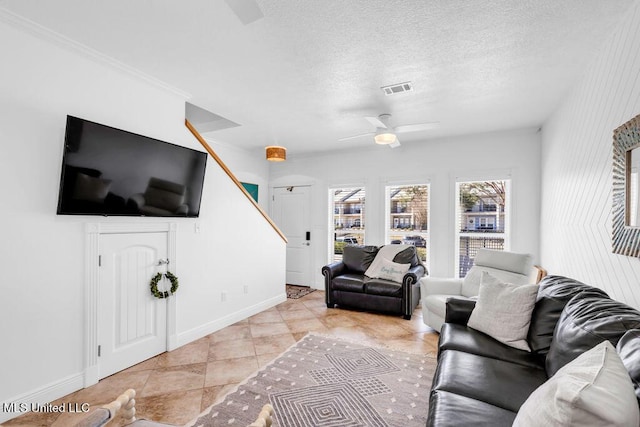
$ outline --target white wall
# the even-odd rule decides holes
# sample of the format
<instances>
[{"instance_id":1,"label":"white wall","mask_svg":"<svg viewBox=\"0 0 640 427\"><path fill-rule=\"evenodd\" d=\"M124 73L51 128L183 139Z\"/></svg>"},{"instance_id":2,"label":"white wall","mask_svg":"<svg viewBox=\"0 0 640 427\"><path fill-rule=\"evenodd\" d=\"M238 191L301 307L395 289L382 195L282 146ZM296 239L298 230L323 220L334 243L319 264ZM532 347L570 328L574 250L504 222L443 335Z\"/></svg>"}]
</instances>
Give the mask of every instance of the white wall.
<instances>
[{"instance_id":1,"label":"white wall","mask_svg":"<svg viewBox=\"0 0 640 427\"><path fill-rule=\"evenodd\" d=\"M560 108L543 126L542 149L542 178L541 252L543 264L551 273L565 275L604 289L612 297L640 309L640 264L637 259L613 254L611 248L612 135L615 128L640 113L640 3L636 2L610 39L603 42L585 76Z\"/></svg>"},{"instance_id":2,"label":"white wall","mask_svg":"<svg viewBox=\"0 0 640 427\"><path fill-rule=\"evenodd\" d=\"M430 275L454 277L455 178L481 179L510 175L513 183L512 214L512 251L532 253L538 261L539 245L539 179L540 139L537 130L520 130L405 144L395 150L373 144L362 149L289 160L271 166L271 188L293 185L312 185L312 234L313 266L314 287L323 288L321 267L328 262L329 225L328 187L342 185L366 185L366 244L380 245L384 243L384 187L389 183L415 181L431 183L431 260Z\"/></svg>"},{"instance_id":3,"label":"white wall","mask_svg":"<svg viewBox=\"0 0 640 427\"><path fill-rule=\"evenodd\" d=\"M0 13L0 51L3 57L0 75L0 179L2 191L0 217L3 229L0 245L1 296L0 301L0 403L18 400L47 402L76 390L83 385L85 324L84 311L85 224L89 222L127 222L164 221L160 219L57 216L56 212L66 115L73 115L192 148L203 149L184 126L184 95L157 84L41 36L33 36L41 30L25 31L21 24L9 25L10 19ZM177 297L177 344L183 344L284 300L285 244L213 160L209 158L200 219L170 219L177 224L177 259L173 266L181 284ZM220 295L223 290L228 293L227 301L222 304ZM240 159L233 159L236 167L245 168ZM0 411L0 422L12 416ZM259 176L263 185L267 180L263 170ZM243 284L249 285L249 294L243 294ZM195 233L195 223L200 223L201 232Z\"/></svg>"},{"instance_id":4,"label":"white wall","mask_svg":"<svg viewBox=\"0 0 640 427\"><path fill-rule=\"evenodd\" d=\"M266 161L264 152L257 153L238 148L225 143L221 143L208 135L206 139L209 144L223 160L239 181L258 185L258 203L266 213L268 209L269 166L271 162Z\"/></svg>"}]
</instances>

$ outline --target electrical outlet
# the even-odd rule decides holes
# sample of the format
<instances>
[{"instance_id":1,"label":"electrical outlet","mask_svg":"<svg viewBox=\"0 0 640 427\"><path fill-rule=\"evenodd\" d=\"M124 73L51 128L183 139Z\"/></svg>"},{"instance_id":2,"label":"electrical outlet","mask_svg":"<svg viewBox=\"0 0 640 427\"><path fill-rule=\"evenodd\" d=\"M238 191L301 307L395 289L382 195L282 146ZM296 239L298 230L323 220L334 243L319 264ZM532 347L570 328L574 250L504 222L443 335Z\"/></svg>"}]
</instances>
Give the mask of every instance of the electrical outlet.
<instances>
[{"instance_id":1,"label":"electrical outlet","mask_svg":"<svg viewBox=\"0 0 640 427\"><path fill-rule=\"evenodd\" d=\"M248 294L249 292L249 286L245 284L244 287L244 294Z\"/></svg>"},{"instance_id":2,"label":"electrical outlet","mask_svg":"<svg viewBox=\"0 0 640 427\"><path fill-rule=\"evenodd\" d=\"M225 302L227 299L227 292L223 291L222 293L221 291L221 302Z\"/></svg>"},{"instance_id":3,"label":"electrical outlet","mask_svg":"<svg viewBox=\"0 0 640 427\"><path fill-rule=\"evenodd\" d=\"M200 223L198 222L197 221L194 225L194 232L196 233L200 233L201 229L200 227Z\"/></svg>"}]
</instances>

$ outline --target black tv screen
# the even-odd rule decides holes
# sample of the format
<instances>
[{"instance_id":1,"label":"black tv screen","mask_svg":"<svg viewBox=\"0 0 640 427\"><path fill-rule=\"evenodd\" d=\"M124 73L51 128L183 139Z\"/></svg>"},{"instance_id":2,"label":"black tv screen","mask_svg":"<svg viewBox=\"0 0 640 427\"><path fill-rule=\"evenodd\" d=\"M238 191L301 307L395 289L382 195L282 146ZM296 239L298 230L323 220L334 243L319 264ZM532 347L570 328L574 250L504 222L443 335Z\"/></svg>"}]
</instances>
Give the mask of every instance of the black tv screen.
<instances>
[{"instance_id":1,"label":"black tv screen","mask_svg":"<svg viewBox=\"0 0 640 427\"><path fill-rule=\"evenodd\" d=\"M168 217L198 217L199 213L207 158L206 153L74 117L67 116L65 142L57 213L63 215L110 215Z\"/></svg>"}]
</instances>

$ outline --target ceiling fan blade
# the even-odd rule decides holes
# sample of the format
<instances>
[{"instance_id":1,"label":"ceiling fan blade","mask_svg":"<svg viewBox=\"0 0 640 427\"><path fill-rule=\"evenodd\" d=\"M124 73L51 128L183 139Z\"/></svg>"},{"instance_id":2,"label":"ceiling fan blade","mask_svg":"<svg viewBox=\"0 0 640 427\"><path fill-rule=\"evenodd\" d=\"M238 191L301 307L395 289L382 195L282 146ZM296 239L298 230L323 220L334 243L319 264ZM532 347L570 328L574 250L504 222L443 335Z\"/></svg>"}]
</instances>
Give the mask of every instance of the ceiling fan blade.
<instances>
[{"instance_id":1,"label":"ceiling fan blade","mask_svg":"<svg viewBox=\"0 0 640 427\"><path fill-rule=\"evenodd\" d=\"M415 132L429 130L437 128L440 126L440 122L432 122L428 123L414 124L398 126L394 128L396 132L400 133Z\"/></svg>"},{"instance_id":2,"label":"ceiling fan blade","mask_svg":"<svg viewBox=\"0 0 640 427\"><path fill-rule=\"evenodd\" d=\"M364 137L370 137L375 135L375 133L374 132L370 132L368 133L356 135L351 136L338 139L338 142L341 142L353 139Z\"/></svg>"},{"instance_id":3,"label":"ceiling fan blade","mask_svg":"<svg viewBox=\"0 0 640 427\"><path fill-rule=\"evenodd\" d=\"M377 117L371 117L369 116L364 118L375 127L378 128L385 128L385 130L388 126L384 123Z\"/></svg>"},{"instance_id":4,"label":"ceiling fan blade","mask_svg":"<svg viewBox=\"0 0 640 427\"><path fill-rule=\"evenodd\" d=\"M258 5L255 0L224 0L227 4L232 10L236 15L243 25L247 25L258 20L263 18L264 16L262 11Z\"/></svg>"}]
</instances>

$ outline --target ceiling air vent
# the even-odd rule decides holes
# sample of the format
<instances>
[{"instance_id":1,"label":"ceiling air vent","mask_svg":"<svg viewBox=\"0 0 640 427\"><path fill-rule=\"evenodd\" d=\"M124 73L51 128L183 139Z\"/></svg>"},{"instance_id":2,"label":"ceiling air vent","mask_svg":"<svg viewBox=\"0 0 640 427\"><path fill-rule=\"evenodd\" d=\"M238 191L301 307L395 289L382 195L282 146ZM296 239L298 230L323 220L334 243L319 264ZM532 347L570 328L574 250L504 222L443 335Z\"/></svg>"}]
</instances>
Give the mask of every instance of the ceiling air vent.
<instances>
[{"instance_id":1,"label":"ceiling air vent","mask_svg":"<svg viewBox=\"0 0 640 427\"><path fill-rule=\"evenodd\" d=\"M405 82L403 83L395 84L387 86L381 87L383 91L387 96L405 92L411 91L413 90L412 83L410 82Z\"/></svg>"}]
</instances>

